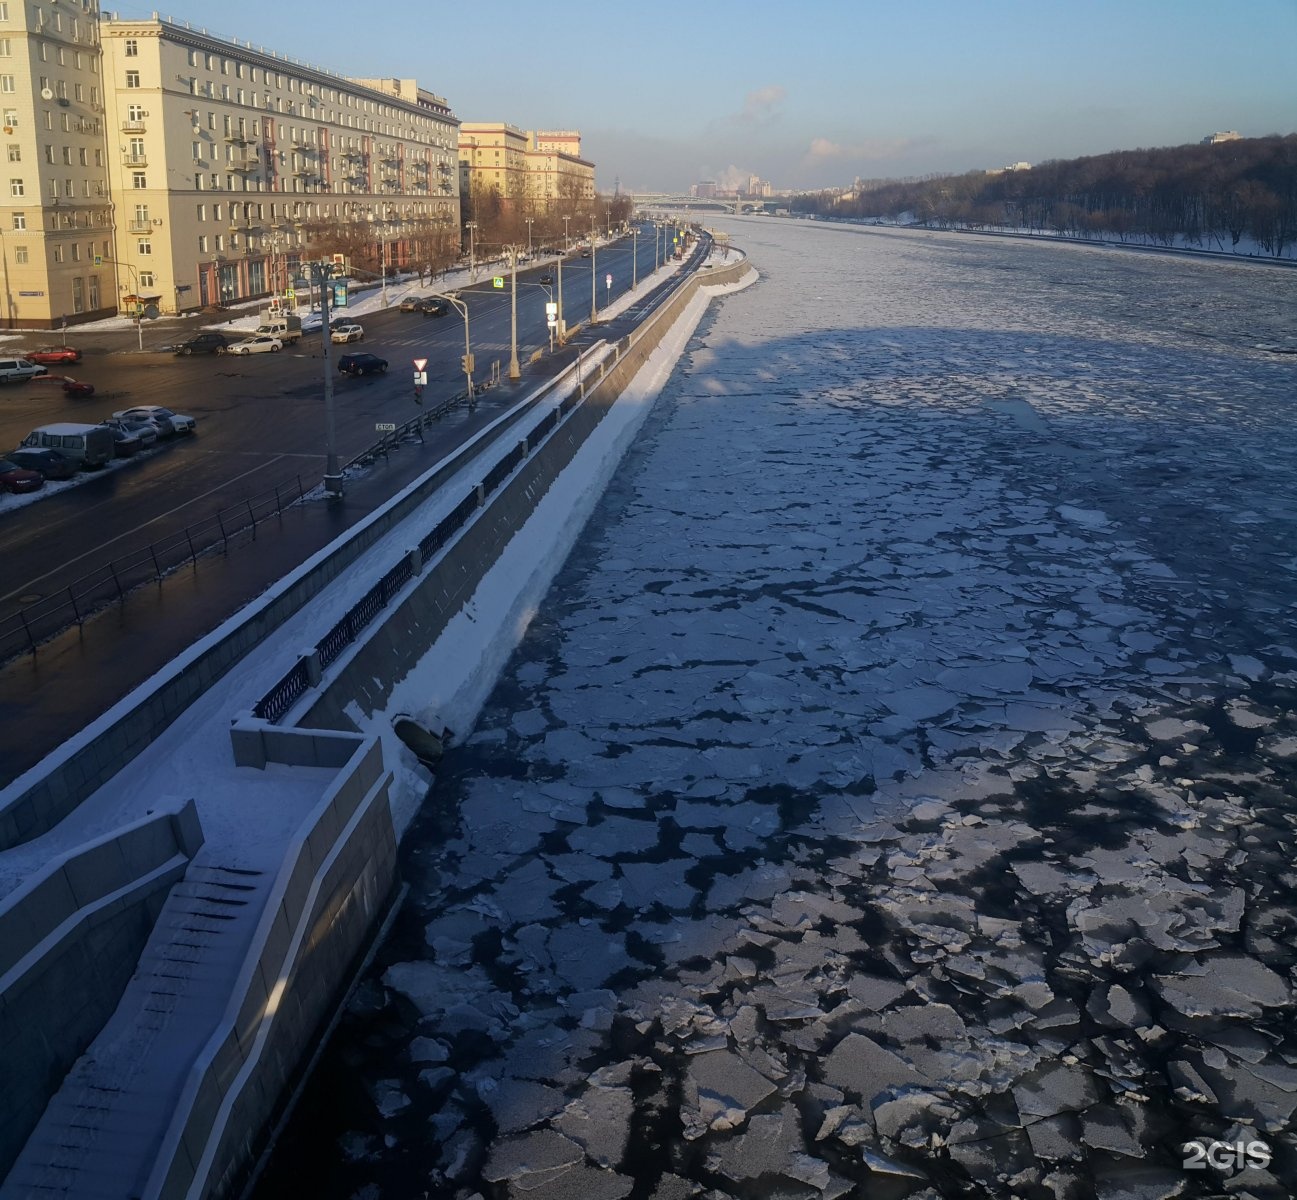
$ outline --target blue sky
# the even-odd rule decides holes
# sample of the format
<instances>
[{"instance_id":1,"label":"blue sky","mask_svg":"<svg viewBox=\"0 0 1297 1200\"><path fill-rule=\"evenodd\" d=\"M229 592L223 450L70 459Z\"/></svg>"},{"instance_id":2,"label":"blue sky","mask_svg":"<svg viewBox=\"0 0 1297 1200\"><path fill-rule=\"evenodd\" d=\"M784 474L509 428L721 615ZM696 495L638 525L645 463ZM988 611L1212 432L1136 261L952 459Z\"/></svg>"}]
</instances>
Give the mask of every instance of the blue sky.
<instances>
[{"instance_id":1,"label":"blue sky","mask_svg":"<svg viewBox=\"0 0 1297 1200\"><path fill-rule=\"evenodd\" d=\"M680 189L699 179L768 178L777 189L847 185L855 178L894 178L1094 154L1113 149L1182 144L1228 128L1249 136L1297 132L1297 0L1004 0L998 3L948 0L822 0L627 4L620 0L470 0L387 0L375 5L276 0L172 0L160 14L349 75L411 77L448 100L460 120L505 120L523 128L579 128L602 191ZM149 10L120 9L121 17L145 17Z\"/></svg>"}]
</instances>

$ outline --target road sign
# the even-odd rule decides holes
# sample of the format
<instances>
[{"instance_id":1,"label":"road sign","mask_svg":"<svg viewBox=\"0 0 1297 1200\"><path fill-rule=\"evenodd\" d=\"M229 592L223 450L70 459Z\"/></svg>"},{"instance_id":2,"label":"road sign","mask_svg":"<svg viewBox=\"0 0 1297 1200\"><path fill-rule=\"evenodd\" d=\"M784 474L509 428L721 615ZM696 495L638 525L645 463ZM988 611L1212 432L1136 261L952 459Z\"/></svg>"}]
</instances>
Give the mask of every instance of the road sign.
<instances>
[{"instance_id":1,"label":"road sign","mask_svg":"<svg viewBox=\"0 0 1297 1200\"><path fill-rule=\"evenodd\" d=\"M393 423L376 423L375 428L377 432L395 432L397 426Z\"/></svg>"},{"instance_id":2,"label":"road sign","mask_svg":"<svg viewBox=\"0 0 1297 1200\"><path fill-rule=\"evenodd\" d=\"M504 278L501 276L493 276L493 287L496 289L504 289Z\"/></svg>"},{"instance_id":3,"label":"road sign","mask_svg":"<svg viewBox=\"0 0 1297 1200\"><path fill-rule=\"evenodd\" d=\"M557 302L547 302L545 306L545 310L547 317L552 319L557 317Z\"/></svg>"},{"instance_id":4,"label":"road sign","mask_svg":"<svg viewBox=\"0 0 1297 1200\"><path fill-rule=\"evenodd\" d=\"M415 372L417 373L421 373L425 370L428 360L427 358L417 358L412 360Z\"/></svg>"},{"instance_id":5,"label":"road sign","mask_svg":"<svg viewBox=\"0 0 1297 1200\"><path fill-rule=\"evenodd\" d=\"M612 282L612 277L611 273L607 273L605 279L606 288L610 289Z\"/></svg>"},{"instance_id":6,"label":"road sign","mask_svg":"<svg viewBox=\"0 0 1297 1200\"><path fill-rule=\"evenodd\" d=\"M414 373L413 380L414 386L419 387L426 386L427 382L427 374L424 370L419 370Z\"/></svg>"}]
</instances>

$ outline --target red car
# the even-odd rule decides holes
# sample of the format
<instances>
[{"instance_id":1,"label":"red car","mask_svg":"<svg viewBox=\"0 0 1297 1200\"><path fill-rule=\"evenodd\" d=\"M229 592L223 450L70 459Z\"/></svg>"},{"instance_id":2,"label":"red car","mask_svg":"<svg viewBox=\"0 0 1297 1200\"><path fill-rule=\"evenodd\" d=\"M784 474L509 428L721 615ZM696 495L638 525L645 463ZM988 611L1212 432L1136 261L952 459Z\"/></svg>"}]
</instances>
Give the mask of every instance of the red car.
<instances>
[{"instance_id":1,"label":"red car","mask_svg":"<svg viewBox=\"0 0 1297 1200\"><path fill-rule=\"evenodd\" d=\"M48 375L37 378L36 382L61 384L65 394L71 397L85 397L92 396L95 391L95 386L89 382L81 381L65 376Z\"/></svg>"},{"instance_id":2,"label":"red car","mask_svg":"<svg viewBox=\"0 0 1297 1200\"><path fill-rule=\"evenodd\" d=\"M44 478L40 472L23 468L11 461L0 458L0 487L9 492L17 494L34 492L44 486Z\"/></svg>"},{"instance_id":3,"label":"red car","mask_svg":"<svg viewBox=\"0 0 1297 1200\"><path fill-rule=\"evenodd\" d=\"M29 352L25 356L30 362L46 365L80 362L82 357L81 351L74 347L51 346L39 348Z\"/></svg>"}]
</instances>

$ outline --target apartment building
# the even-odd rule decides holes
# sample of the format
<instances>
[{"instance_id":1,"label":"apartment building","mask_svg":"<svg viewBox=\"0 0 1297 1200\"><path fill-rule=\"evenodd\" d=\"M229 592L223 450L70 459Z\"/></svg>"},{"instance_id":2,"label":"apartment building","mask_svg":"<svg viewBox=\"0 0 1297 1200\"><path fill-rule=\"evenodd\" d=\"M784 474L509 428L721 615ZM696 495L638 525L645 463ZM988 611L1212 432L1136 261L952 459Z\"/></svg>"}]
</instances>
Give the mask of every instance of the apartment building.
<instances>
[{"instance_id":1,"label":"apartment building","mask_svg":"<svg viewBox=\"0 0 1297 1200\"><path fill-rule=\"evenodd\" d=\"M101 22L110 190L115 200L118 292L171 312L288 290L307 247L325 231L350 230L400 250L417 231L440 227L455 235L460 225L455 173L458 122L444 100L408 81L356 80L162 19L124 20L110 14Z\"/></svg>"},{"instance_id":2,"label":"apartment building","mask_svg":"<svg viewBox=\"0 0 1297 1200\"><path fill-rule=\"evenodd\" d=\"M0 189L0 322L6 327L49 328L114 312L117 300L113 269L103 264L112 256L113 216L106 165L105 100L102 89L97 0L0 0L0 106L8 183Z\"/></svg>"},{"instance_id":3,"label":"apartment building","mask_svg":"<svg viewBox=\"0 0 1297 1200\"><path fill-rule=\"evenodd\" d=\"M457 245L460 216L456 172L459 123L445 100L407 80L354 79L163 19L127 20L99 11L95 0L0 0L0 112L2 116L9 186L0 190L0 321L7 327L50 328L122 311L181 311L290 289L307 248L327 232L350 231L354 240L381 241L396 263L435 235Z\"/></svg>"},{"instance_id":4,"label":"apartment building","mask_svg":"<svg viewBox=\"0 0 1297 1200\"><path fill-rule=\"evenodd\" d=\"M575 131L527 131L503 122L465 122L460 126L459 149L460 191L465 198L494 192L505 204L553 208L564 202L571 204L595 198L594 165L580 157L580 133Z\"/></svg>"}]
</instances>

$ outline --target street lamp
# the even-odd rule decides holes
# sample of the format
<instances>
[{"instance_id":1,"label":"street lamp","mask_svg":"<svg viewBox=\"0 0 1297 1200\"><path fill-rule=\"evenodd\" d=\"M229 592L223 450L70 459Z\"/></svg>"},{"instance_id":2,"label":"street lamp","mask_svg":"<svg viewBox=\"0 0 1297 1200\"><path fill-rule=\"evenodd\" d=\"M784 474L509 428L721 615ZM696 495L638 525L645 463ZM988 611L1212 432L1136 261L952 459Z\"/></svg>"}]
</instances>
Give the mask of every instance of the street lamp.
<instances>
[{"instance_id":1,"label":"street lamp","mask_svg":"<svg viewBox=\"0 0 1297 1200\"><path fill-rule=\"evenodd\" d=\"M565 344L565 330L563 314L562 271L564 259L561 254L557 261L557 325L559 344Z\"/></svg>"},{"instance_id":2,"label":"street lamp","mask_svg":"<svg viewBox=\"0 0 1297 1200\"><path fill-rule=\"evenodd\" d=\"M632 228L633 247L632 260L632 292L636 291L637 283L637 240L638 226Z\"/></svg>"},{"instance_id":3,"label":"street lamp","mask_svg":"<svg viewBox=\"0 0 1297 1200\"><path fill-rule=\"evenodd\" d=\"M525 221L528 231L528 259L530 260L533 252L532 229L534 218L526 218Z\"/></svg>"},{"instance_id":4,"label":"street lamp","mask_svg":"<svg viewBox=\"0 0 1297 1200\"><path fill-rule=\"evenodd\" d=\"M563 216L563 220L565 228L565 235L564 253L566 254L570 248L570 242L568 229L571 218L570 216Z\"/></svg>"},{"instance_id":5,"label":"street lamp","mask_svg":"<svg viewBox=\"0 0 1297 1200\"><path fill-rule=\"evenodd\" d=\"M321 327L323 354L326 459L324 479L325 491L332 497L341 497L343 493L343 481L339 467L336 443L336 430L333 380L330 364L331 334L329 316L329 290L328 281L332 272L332 264L318 263L305 264L312 283L318 283L320 290Z\"/></svg>"},{"instance_id":6,"label":"street lamp","mask_svg":"<svg viewBox=\"0 0 1297 1200\"><path fill-rule=\"evenodd\" d=\"M597 271L596 267L597 255L597 227L596 218L592 215L591 220L591 270L592 292L592 303L590 319L592 325L595 321L597 313Z\"/></svg>"},{"instance_id":7,"label":"street lamp","mask_svg":"<svg viewBox=\"0 0 1297 1200\"><path fill-rule=\"evenodd\" d=\"M517 290L516 267L518 251L516 246L508 246L511 272L511 354L509 368L509 379L517 381L520 377L520 369L517 348Z\"/></svg>"},{"instance_id":8,"label":"street lamp","mask_svg":"<svg viewBox=\"0 0 1297 1200\"><path fill-rule=\"evenodd\" d=\"M454 296L444 293L435 293L431 295L442 298L452 305L462 316L464 321L465 341L465 352L462 363L466 378L467 398L471 407L475 405L474 387L472 377L474 363L470 345L470 331L468 306L466 302Z\"/></svg>"},{"instance_id":9,"label":"street lamp","mask_svg":"<svg viewBox=\"0 0 1297 1200\"><path fill-rule=\"evenodd\" d=\"M471 221L466 223L466 227L469 232L470 238L470 277L473 282L476 282L475 248L474 234L478 226L476 222Z\"/></svg>"}]
</instances>

